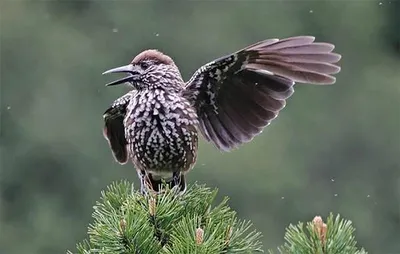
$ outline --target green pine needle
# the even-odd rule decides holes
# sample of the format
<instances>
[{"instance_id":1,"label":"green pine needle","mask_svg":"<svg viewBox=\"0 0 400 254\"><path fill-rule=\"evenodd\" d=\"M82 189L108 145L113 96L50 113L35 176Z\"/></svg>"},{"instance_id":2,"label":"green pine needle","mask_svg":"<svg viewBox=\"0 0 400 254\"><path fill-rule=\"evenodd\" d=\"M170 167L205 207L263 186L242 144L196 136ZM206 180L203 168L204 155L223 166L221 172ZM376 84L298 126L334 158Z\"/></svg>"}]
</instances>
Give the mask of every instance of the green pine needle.
<instances>
[{"instance_id":1,"label":"green pine needle","mask_svg":"<svg viewBox=\"0 0 400 254\"><path fill-rule=\"evenodd\" d=\"M134 189L132 184L126 181L110 184L107 190L101 193L101 200L94 205L93 223L88 226L88 239L77 245L77 253L82 254L184 254L222 254L263 252L260 240L261 234L253 229L251 222L238 220L235 212L228 205L228 200L226 196L217 206L213 206L218 191L196 184L189 186L184 194L177 193L175 189L170 189L165 185L162 190L162 194L144 196ZM316 217L312 222L291 225L286 229L285 244L277 249L280 254L368 254L364 249L358 249L354 234L355 230L350 221L342 219L338 214L335 218L331 213L325 225L320 217ZM67 254L73 254L69 250Z\"/></svg>"},{"instance_id":2,"label":"green pine needle","mask_svg":"<svg viewBox=\"0 0 400 254\"><path fill-rule=\"evenodd\" d=\"M175 189L163 188L162 194L145 196L134 190L133 185L126 181L110 184L107 190L102 192L101 199L94 207L93 218L93 223L89 225L88 234L88 239L77 245L77 253L84 254L95 253L114 254L137 254L141 253L150 254L156 253L183 254L193 253L202 254L239 253L249 253L262 252L260 239L262 235L254 230L249 230L253 227L250 222L239 221L236 217L236 213L227 205L228 198L224 198L222 202L216 206L212 207L218 191L196 184L189 186L184 194L176 193Z\"/></svg>"},{"instance_id":3,"label":"green pine needle","mask_svg":"<svg viewBox=\"0 0 400 254\"><path fill-rule=\"evenodd\" d=\"M286 243L282 246L278 248L279 253L284 254L342 254L367 254L364 249L358 249L354 234L355 230L351 222L352 221L341 219L339 214L335 218L331 213L327 220L326 227L326 231L321 235L318 225L313 222L308 222L305 227L304 224L300 222L296 225L289 225L286 231L285 238ZM272 254L274 252L268 251Z\"/></svg>"}]
</instances>

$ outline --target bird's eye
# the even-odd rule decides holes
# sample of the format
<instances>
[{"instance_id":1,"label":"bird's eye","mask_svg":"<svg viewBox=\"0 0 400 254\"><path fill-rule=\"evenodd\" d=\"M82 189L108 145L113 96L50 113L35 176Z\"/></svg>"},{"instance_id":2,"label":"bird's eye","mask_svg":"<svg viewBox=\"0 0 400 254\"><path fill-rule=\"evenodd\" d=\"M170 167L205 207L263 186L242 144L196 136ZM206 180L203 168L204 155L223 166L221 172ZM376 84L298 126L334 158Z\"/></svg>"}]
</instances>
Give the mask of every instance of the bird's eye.
<instances>
[{"instance_id":1,"label":"bird's eye","mask_svg":"<svg viewBox=\"0 0 400 254\"><path fill-rule=\"evenodd\" d=\"M149 66L150 65L146 62L141 62L140 65L142 69L147 69Z\"/></svg>"}]
</instances>

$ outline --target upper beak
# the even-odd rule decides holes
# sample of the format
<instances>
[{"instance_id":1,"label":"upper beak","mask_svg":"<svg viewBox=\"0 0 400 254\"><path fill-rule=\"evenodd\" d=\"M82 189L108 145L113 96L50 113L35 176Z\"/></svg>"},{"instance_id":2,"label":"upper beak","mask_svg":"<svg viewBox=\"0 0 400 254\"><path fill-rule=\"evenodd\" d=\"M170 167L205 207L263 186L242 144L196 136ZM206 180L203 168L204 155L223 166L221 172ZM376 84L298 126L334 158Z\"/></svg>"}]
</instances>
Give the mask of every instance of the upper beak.
<instances>
[{"instance_id":1,"label":"upper beak","mask_svg":"<svg viewBox=\"0 0 400 254\"><path fill-rule=\"evenodd\" d=\"M137 72L132 64L130 64L128 65L119 67L108 70L102 73L102 75L112 73L118 73L125 72L130 74L129 76L113 81L105 85L107 86L111 86L126 83L124 82L134 81L137 79L140 74Z\"/></svg>"}]
</instances>

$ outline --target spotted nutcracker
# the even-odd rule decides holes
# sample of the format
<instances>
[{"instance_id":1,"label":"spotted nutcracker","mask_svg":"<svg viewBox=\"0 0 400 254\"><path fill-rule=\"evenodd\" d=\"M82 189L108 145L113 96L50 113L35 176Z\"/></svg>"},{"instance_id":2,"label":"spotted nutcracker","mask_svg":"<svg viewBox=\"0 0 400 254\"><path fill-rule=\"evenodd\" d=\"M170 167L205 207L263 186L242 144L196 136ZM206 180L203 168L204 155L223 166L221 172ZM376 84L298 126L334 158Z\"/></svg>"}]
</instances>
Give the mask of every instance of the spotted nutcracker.
<instances>
[{"instance_id":1,"label":"spotted nutcracker","mask_svg":"<svg viewBox=\"0 0 400 254\"><path fill-rule=\"evenodd\" d=\"M112 69L102 74L126 72L127 76L107 84L109 86L126 83L132 87L131 91L114 101L104 114L105 125L103 131L104 136L108 141L116 161L124 165L131 158L141 181L141 192L152 190L158 191L160 182L164 181L173 186L178 186L182 192L186 189L185 175L196 164L198 145L198 132L202 133L203 137L222 151L230 151L242 144L250 141L275 119L286 104L286 100L293 94L295 82L322 85L335 83L335 78L331 75L339 72L341 68L334 64L340 60L341 56L333 52L334 44L314 42L315 38L311 36L300 36L284 39L271 39L262 41L206 64L199 68L187 82L184 81L178 68L170 57L156 50L146 50L137 55L128 65Z\"/></svg>"}]
</instances>

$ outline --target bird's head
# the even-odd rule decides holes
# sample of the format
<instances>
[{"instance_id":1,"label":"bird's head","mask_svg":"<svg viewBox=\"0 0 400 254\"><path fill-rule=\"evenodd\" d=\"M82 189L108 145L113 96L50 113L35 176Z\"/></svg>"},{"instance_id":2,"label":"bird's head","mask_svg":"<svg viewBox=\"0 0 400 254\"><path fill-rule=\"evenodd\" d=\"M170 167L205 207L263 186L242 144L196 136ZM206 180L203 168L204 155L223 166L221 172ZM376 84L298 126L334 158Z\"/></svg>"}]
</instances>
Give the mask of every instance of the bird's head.
<instances>
[{"instance_id":1,"label":"bird's head","mask_svg":"<svg viewBox=\"0 0 400 254\"><path fill-rule=\"evenodd\" d=\"M142 52L135 57L130 64L105 71L103 74L116 73L127 73L126 77L111 82L105 85L108 86L112 86L127 83L138 90L154 88L167 88L170 86L182 85L183 81L178 69L172 59L168 56L160 52L161 51L151 49Z\"/></svg>"}]
</instances>

